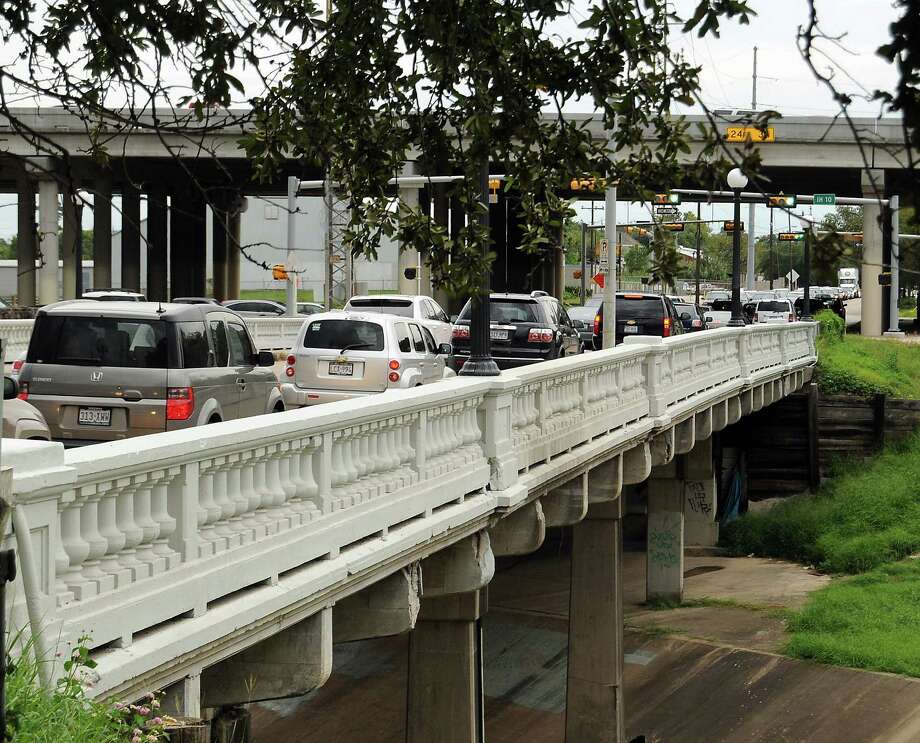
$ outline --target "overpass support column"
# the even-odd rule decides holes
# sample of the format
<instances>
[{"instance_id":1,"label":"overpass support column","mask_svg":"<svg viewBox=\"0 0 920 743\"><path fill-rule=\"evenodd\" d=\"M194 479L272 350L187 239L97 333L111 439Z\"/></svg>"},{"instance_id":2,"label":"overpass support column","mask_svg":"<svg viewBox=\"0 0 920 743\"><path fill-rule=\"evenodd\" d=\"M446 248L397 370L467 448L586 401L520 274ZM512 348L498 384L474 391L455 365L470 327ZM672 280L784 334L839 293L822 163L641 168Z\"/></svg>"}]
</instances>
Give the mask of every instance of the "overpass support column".
<instances>
[{"instance_id":1,"label":"overpass support column","mask_svg":"<svg viewBox=\"0 0 920 743\"><path fill-rule=\"evenodd\" d=\"M696 443L691 452L680 457L677 468L682 470L682 485L684 496L684 540L686 545L703 546L714 546L718 541L718 524L715 520L717 490L711 438Z\"/></svg>"},{"instance_id":2,"label":"overpass support column","mask_svg":"<svg viewBox=\"0 0 920 743\"><path fill-rule=\"evenodd\" d=\"M622 524L623 500L621 496L614 499L591 503L585 520L573 526L566 703L566 743L622 743L625 739L623 692L623 621ZM611 489L605 488L598 498L608 497Z\"/></svg>"},{"instance_id":3,"label":"overpass support column","mask_svg":"<svg viewBox=\"0 0 920 743\"><path fill-rule=\"evenodd\" d=\"M101 173L96 180L93 204L93 287L107 288L112 286L112 188L109 176Z\"/></svg>"},{"instance_id":4,"label":"overpass support column","mask_svg":"<svg viewBox=\"0 0 920 743\"><path fill-rule=\"evenodd\" d=\"M17 258L17 303L21 306L32 306L36 304L36 271L35 266L36 248L35 201L35 192L34 183L27 177L23 177L19 183L18 194Z\"/></svg>"},{"instance_id":5,"label":"overpass support column","mask_svg":"<svg viewBox=\"0 0 920 743\"><path fill-rule=\"evenodd\" d=\"M62 213L63 217L62 234L62 299L73 299L82 295L82 206L77 203L76 187L71 185L62 193Z\"/></svg>"},{"instance_id":6,"label":"overpass support column","mask_svg":"<svg viewBox=\"0 0 920 743\"><path fill-rule=\"evenodd\" d=\"M240 290L241 232L241 211L235 210L228 215L228 245L227 268L227 285L226 290L229 299L235 299L240 297Z\"/></svg>"},{"instance_id":7,"label":"overpass support column","mask_svg":"<svg viewBox=\"0 0 920 743\"><path fill-rule=\"evenodd\" d=\"M140 206L140 194L137 188L131 183L125 183L122 190L122 220L121 243L121 288L133 291L141 291L140 255L141 225Z\"/></svg>"},{"instance_id":8,"label":"overpass support column","mask_svg":"<svg viewBox=\"0 0 920 743\"><path fill-rule=\"evenodd\" d=\"M60 256L58 230L59 189L57 181L50 177L46 177L39 181L39 228L42 265L38 273L38 305L50 304L59 300L58 276L58 264Z\"/></svg>"},{"instance_id":9,"label":"overpass support column","mask_svg":"<svg viewBox=\"0 0 920 743\"><path fill-rule=\"evenodd\" d=\"M169 298L167 285L168 245L167 195L165 189L159 186L149 188L147 196L147 278L146 297L152 301L164 301Z\"/></svg>"},{"instance_id":10,"label":"overpass support column","mask_svg":"<svg viewBox=\"0 0 920 743\"><path fill-rule=\"evenodd\" d=\"M227 294L227 279L228 275L227 264L229 242L228 227L228 215L226 211L212 206L212 226L213 286L213 297L218 301L223 301L230 298Z\"/></svg>"},{"instance_id":11,"label":"overpass support column","mask_svg":"<svg viewBox=\"0 0 920 743\"><path fill-rule=\"evenodd\" d=\"M683 586L684 512L684 494L683 483L678 474L678 460L674 459L667 464L654 468L648 482L647 566L647 584L646 597L647 601L659 600L681 602Z\"/></svg>"},{"instance_id":12,"label":"overpass support column","mask_svg":"<svg viewBox=\"0 0 920 743\"><path fill-rule=\"evenodd\" d=\"M861 292L862 300L861 335L876 337L882 336L882 288L878 282L878 277L882 270L883 254L883 238L880 220L882 213L881 207L876 203L863 205L863 262L861 268ZM865 198L884 198L884 170L872 170L862 172L862 188Z\"/></svg>"},{"instance_id":13,"label":"overpass support column","mask_svg":"<svg viewBox=\"0 0 920 743\"><path fill-rule=\"evenodd\" d=\"M409 294L428 293L423 286L421 293L417 289L420 283L417 273L419 264L419 252L412 248L404 250L400 244L397 264L398 268L398 288L400 294ZM400 188L398 191L400 200L409 208L416 208L419 204L419 190L415 188ZM410 278L406 277L406 269L415 269L417 278ZM406 175L412 175L414 168L410 165L406 165Z\"/></svg>"}]
</instances>

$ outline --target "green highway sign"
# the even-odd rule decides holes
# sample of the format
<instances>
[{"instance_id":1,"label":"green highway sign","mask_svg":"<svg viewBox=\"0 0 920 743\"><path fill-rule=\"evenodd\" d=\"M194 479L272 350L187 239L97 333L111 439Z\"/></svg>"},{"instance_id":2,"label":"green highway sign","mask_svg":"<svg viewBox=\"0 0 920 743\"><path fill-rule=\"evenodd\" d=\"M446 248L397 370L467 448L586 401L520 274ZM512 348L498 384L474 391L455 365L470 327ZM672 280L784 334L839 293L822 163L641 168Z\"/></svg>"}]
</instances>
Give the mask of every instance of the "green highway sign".
<instances>
[{"instance_id":1,"label":"green highway sign","mask_svg":"<svg viewBox=\"0 0 920 743\"><path fill-rule=\"evenodd\" d=\"M836 205L836 194L813 194L813 205Z\"/></svg>"}]
</instances>

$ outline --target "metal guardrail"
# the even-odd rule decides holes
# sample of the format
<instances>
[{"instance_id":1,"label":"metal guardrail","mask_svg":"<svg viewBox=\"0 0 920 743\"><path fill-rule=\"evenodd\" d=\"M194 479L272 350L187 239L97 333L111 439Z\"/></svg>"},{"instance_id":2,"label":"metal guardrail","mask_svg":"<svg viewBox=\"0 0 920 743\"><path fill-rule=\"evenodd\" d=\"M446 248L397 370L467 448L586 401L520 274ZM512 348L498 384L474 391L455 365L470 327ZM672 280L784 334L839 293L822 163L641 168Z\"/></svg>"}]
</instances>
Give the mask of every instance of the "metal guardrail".
<instances>
[{"instance_id":1,"label":"metal guardrail","mask_svg":"<svg viewBox=\"0 0 920 743\"><path fill-rule=\"evenodd\" d=\"M55 443L4 441L4 461L13 465L13 497L27 517L34 542L39 585L37 615L44 618L46 636L71 642L88 635L92 646L128 647L135 635L179 616L204 617L210 603L318 560L337 557L342 550L468 499L475 519L527 497L526 483L543 469L564 476L564 455L584 445L604 446L605 437L622 443L759 383L775 382L815 362L815 323L723 328L666 339L642 337L616 348L548 362L485 379L458 378L410 390L395 390L372 397L68 450ZM162 662L155 649L129 652L116 672L102 678L92 693L101 695Z\"/></svg>"}]
</instances>

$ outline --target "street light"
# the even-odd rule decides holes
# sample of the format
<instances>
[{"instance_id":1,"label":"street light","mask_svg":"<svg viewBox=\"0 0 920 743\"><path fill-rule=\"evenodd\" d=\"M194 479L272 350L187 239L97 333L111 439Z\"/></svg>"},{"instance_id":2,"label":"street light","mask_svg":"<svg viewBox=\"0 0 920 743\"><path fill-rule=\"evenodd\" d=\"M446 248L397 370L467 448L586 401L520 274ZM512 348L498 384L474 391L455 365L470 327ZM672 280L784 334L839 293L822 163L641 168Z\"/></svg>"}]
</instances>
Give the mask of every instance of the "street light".
<instances>
[{"instance_id":1,"label":"street light","mask_svg":"<svg viewBox=\"0 0 920 743\"><path fill-rule=\"evenodd\" d=\"M741 304L741 216L741 191L748 184L748 180L740 168L734 168L727 175L727 183L734 193L734 219L732 265L732 284L731 317L727 326L736 327L743 327L745 323L743 318Z\"/></svg>"},{"instance_id":2,"label":"street light","mask_svg":"<svg viewBox=\"0 0 920 743\"><path fill-rule=\"evenodd\" d=\"M814 229L814 223L803 215L798 217L802 226L803 234L803 275L802 279L803 289L803 297L802 314L800 318L803 321L812 321L810 301L810 235Z\"/></svg>"}]
</instances>

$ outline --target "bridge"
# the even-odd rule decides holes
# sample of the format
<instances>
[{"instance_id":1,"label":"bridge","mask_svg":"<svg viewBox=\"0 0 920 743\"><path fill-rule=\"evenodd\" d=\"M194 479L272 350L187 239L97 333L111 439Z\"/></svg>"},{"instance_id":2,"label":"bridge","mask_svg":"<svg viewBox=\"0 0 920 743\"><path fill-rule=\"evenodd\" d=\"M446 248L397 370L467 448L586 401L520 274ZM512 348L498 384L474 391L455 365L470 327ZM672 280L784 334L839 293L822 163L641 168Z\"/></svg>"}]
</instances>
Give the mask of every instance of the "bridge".
<instances>
[{"instance_id":1,"label":"bridge","mask_svg":"<svg viewBox=\"0 0 920 743\"><path fill-rule=\"evenodd\" d=\"M547 527L573 526L572 591L567 690L567 740L582 743L623 739L622 507L627 489L648 481L648 598L681 599L684 544L712 531L716 487L710 436L797 389L810 379L815 357L816 323L796 323L719 329L664 339L638 336L613 349L548 362L485 379L459 378L416 389L65 451L59 443L4 440L3 488L11 488L15 509L15 541L22 568L9 598L12 627L30 626L42 649L85 642L97 664L88 692L96 698L133 699L152 689L167 689L168 709L193 716L214 707L299 695L323 684L331 672L333 643L410 632L408 741L475 741L481 698L477 621L487 609L487 590L497 556L526 554L540 547ZM709 509L684 508L688 495L708 501Z\"/></svg>"}]
</instances>

